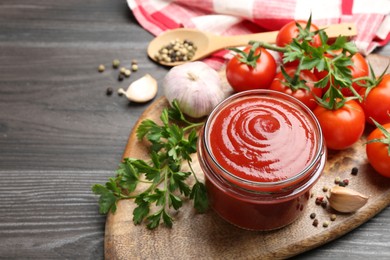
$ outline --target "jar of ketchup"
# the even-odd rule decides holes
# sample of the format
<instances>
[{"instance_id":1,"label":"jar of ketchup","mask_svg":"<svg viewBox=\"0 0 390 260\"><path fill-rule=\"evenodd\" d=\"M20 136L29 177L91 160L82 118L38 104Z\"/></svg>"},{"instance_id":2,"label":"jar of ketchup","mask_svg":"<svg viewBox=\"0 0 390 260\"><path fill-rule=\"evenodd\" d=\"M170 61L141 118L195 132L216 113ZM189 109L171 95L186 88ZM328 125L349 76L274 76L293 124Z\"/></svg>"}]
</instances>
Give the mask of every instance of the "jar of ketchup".
<instances>
[{"instance_id":1,"label":"jar of ketchup","mask_svg":"<svg viewBox=\"0 0 390 260\"><path fill-rule=\"evenodd\" d=\"M320 177L326 161L326 150L320 126L310 109L293 97L279 92L261 89L241 92L226 99L217 106L209 116L200 134L198 145L198 157L200 165L205 175L205 180L211 207L225 220L241 228L252 230L270 230L280 228L289 224L298 218L307 205L310 195L310 190Z\"/></svg>"}]
</instances>

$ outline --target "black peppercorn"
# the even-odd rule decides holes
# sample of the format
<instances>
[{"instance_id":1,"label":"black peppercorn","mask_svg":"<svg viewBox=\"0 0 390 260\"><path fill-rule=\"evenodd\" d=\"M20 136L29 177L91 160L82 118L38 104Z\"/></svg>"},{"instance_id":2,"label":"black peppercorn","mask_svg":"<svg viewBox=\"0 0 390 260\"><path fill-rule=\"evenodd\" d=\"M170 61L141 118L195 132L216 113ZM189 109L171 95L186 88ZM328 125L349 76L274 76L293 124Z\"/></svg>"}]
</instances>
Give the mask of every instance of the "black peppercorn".
<instances>
[{"instance_id":1,"label":"black peppercorn","mask_svg":"<svg viewBox=\"0 0 390 260\"><path fill-rule=\"evenodd\" d=\"M113 88L109 87L106 89L106 94L107 96L111 96L113 93Z\"/></svg>"}]
</instances>

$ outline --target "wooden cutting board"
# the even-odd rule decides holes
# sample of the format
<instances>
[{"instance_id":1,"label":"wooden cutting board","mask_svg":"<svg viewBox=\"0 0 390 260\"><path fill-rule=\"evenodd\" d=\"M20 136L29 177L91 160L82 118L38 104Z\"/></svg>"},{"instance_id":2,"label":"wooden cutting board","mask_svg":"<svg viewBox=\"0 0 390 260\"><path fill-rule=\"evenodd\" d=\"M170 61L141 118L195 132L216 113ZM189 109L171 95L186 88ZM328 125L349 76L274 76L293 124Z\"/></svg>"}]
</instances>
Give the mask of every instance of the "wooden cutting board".
<instances>
[{"instance_id":1,"label":"wooden cutting board","mask_svg":"<svg viewBox=\"0 0 390 260\"><path fill-rule=\"evenodd\" d=\"M175 221L172 229L162 225L153 231L147 229L145 225L135 226L132 221L132 212L135 206L134 202L130 200L119 201L116 214L109 214L106 221L105 238L105 259L180 259L197 258L220 259L231 259L252 258L261 259L290 257L319 246L332 240L352 230L368 220L390 204L390 180L381 176L368 164L365 152L365 141L367 135L374 127L367 127L364 136L352 148L342 151L329 151L328 160L322 176L312 190L314 195L310 200L308 206L298 220L290 225L279 230L264 232L257 232L242 230L224 221L211 210L204 214L196 214L192 208L192 203L186 203L174 217ZM369 197L368 203L364 207L352 214L343 214L337 213L336 221L330 221L330 215L335 212L328 208L324 208L315 204L315 197L327 195L323 190L324 186L333 187L336 176L342 179L350 179L348 187L361 192ZM163 97L151 104L141 116L131 132L123 157L133 157L147 160L147 146L136 139L135 130L141 121L148 118L158 121L161 111L168 105L167 100ZM369 59L375 70L379 73L390 63L390 58L376 55L370 55ZM202 171L194 155L194 170L203 177ZM316 213L319 224L316 228L312 224L313 220L309 217L311 213ZM359 170L356 176L352 175L350 170L355 166ZM326 220L330 224L326 228L322 225Z\"/></svg>"}]
</instances>

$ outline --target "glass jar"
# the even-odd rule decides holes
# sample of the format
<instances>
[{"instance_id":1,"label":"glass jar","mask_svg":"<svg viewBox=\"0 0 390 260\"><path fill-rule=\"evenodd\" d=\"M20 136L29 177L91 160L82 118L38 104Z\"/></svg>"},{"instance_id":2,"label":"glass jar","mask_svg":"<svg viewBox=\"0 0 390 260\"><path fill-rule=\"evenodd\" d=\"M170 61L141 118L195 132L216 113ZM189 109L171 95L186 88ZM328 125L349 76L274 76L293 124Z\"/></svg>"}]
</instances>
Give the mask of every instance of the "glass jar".
<instances>
[{"instance_id":1,"label":"glass jar","mask_svg":"<svg viewBox=\"0 0 390 260\"><path fill-rule=\"evenodd\" d=\"M310 190L320 177L326 161L326 150L322 133L319 123L310 109L293 97L280 92L262 89L246 91L230 96L216 107L209 116L200 134L198 144L198 159L205 176L205 181L211 206L222 218L239 227L251 230L270 230L280 228L291 223L299 217L307 205L310 195Z\"/></svg>"}]
</instances>

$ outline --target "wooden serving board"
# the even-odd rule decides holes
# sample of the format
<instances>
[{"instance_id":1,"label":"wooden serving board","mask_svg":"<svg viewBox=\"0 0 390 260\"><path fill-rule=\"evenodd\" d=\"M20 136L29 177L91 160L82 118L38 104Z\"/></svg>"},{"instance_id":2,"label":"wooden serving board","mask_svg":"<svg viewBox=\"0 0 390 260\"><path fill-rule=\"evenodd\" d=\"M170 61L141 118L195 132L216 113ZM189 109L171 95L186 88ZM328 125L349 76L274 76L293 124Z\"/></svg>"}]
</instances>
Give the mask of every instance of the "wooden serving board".
<instances>
[{"instance_id":1,"label":"wooden serving board","mask_svg":"<svg viewBox=\"0 0 390 260\"><path fill-rule=\"evenodd\" d=\"M332 240L352 230L368 220L390 204L390 180L379 175L367 162L364 144L368 133L374 129L368 126L364 135L352 148L342 151L329 151L327 164L321 178L312 190L314 195L310 200L307 208L303 211L303 215L295 222L288 226L278 230L263 232L246 231L238 228L226 222L211 210L204 214L197 214L192 208L192 203L186 203L174 217L175 221L172 229L161 225L155 230L148 230L145 225L135 226L132 221L132 212L135 206L134 202L130 200L119 201L116 213L108 215L106 223L105 236L105 259L180 259L197 258L220 259L270 259L290 257L319 246ZM348 187L369 196L368 203L355 213L347 214L337 213L328 207L324 208L315 204L315 196L326 196L327 192L322 191L324 186L333 187L336 176L342 179L349 179ZM139 119L129 137L123 157L147 158L147 144L137 141L135 130L141 121L148 118L158 121L162 109L169 105L163 96L151 104ZM373 55L368 58L376 71L381 71L390 62L390 58ZM313 220L308 216L315 212L320 224L316 227L312 225ZM203 177L202 172L195 156L193 166L196 172ZM358 167L358 175L352 175L350 170L354 167ZM336 213L338 219L330 221L331 213ZM326 228L321 225L326 221L330 223Z\"/></svg>"}]
</instances>

